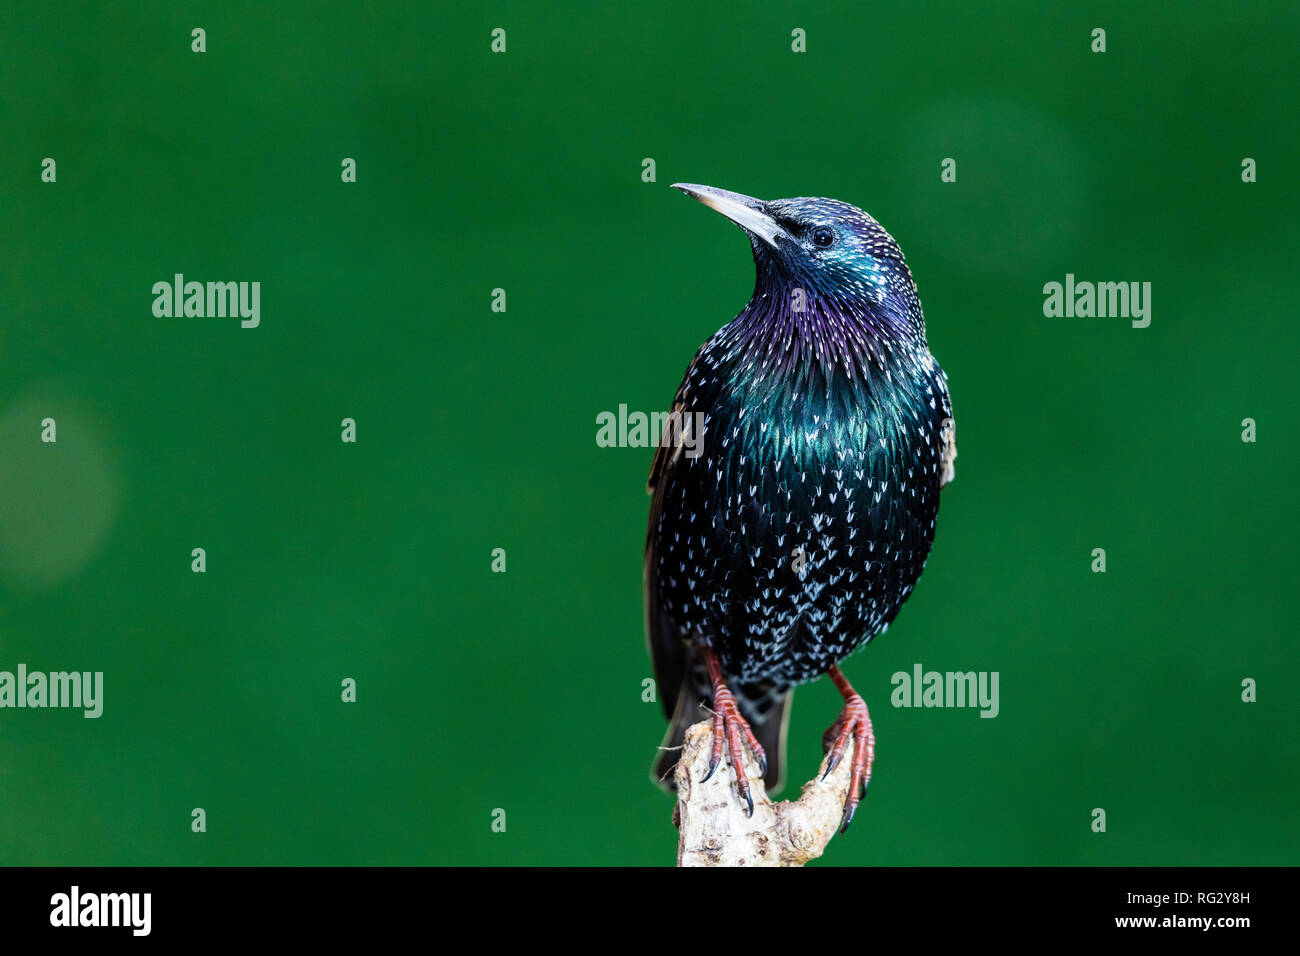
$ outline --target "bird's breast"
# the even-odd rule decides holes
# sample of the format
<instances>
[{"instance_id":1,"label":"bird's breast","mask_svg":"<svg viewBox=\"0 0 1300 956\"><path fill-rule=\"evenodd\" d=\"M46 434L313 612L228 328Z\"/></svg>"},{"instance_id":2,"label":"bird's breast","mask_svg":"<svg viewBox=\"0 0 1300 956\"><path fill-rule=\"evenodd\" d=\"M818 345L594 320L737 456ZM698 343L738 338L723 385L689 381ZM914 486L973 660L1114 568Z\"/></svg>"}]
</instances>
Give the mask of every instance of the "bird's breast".
<instances>
[{"instance_id":1,"label":"bird's breast","mask_svg":"<svg viewBox=\"0 0 1300 956\"><path fill-rule=\"evenodd\" d=\"M777 388L756 399L755 391L717 377L717 387L695 393L706 422L701 455L677 468L666 491L657 552L670 613L709 635L731 670L743 679L774 679L795 683L816 676L888 625L920 574L932 542L942 456L942 402L930 407L923 387L900 389L882 376L881 387L827 388L800 395L795 387Z\"/></svg>"}]
</instances>

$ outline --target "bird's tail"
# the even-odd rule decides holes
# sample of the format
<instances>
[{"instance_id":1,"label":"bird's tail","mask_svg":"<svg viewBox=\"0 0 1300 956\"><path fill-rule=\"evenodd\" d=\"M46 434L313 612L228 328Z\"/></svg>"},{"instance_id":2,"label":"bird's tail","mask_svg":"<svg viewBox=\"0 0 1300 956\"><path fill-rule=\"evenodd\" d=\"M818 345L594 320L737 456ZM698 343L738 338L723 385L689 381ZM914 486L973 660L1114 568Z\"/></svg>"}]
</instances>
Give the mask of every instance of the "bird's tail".
<instances>
[{"instance_id":1,"label":"bird's tail","mask_svg":"<svg viewBox=\"0 0 1300 956\"><path fill-rule=\"evenodd\" d=\"M762 701L748 702L738 687L735 697L767 757L767 769L764 780L768 795L776 794L783 786L786 758L786 735L793 689L767 693ZM689 675L678 695L676 708L652 769L652 776L658 785L670 793L675 790L674 771L682 750L686 729L699 721L712 719L712 712L696 692Z\"/></svg>"}]
</instances>

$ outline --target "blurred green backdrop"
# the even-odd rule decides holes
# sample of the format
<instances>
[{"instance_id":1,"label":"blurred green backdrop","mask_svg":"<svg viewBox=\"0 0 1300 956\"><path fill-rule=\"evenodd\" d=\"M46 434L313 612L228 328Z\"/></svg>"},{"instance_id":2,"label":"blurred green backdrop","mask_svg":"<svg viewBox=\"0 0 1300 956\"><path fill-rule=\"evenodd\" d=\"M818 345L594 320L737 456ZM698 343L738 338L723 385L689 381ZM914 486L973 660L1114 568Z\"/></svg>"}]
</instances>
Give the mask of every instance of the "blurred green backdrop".
<instances>
[{"instance_id":1,"label":"blurred green backdrop","mask_svg":"<svg viewBox=\"0 0 1300 956\"><path fill-rule=\"evenodd\" d=\"M746 243L736 229L667 187L684 179L764 196L825 195L860 204L895 234L909 258L926 308L931 346L951 376L961 452L926 575L893 628L846 667L874 713L877 771L852 833L830 846L826 864L1291 864L1298 863L1294 525L1296 174L1294 4L1106 4L1064 14L1037 4L802 4L752 11L696 2L545 10L536 4L3 4L0 21L0 668L103 670L105 714L0 709L0 864L671 864L671 803L646 776L664 724L657 703L642 702L641 562L650 449L596 447L598 411L665 409L696 347L745 304L753 277ZM151 285L181 272L191 279L261 281L261 328L230 319L154 318ZM890 674L924 668L999 671L1002 711L892 709ZM1042 285L1077 278L1152 282L1152 322L1044 318ZM826 681L798 690L791 732L793 781L812 775L839 697ZM58 444L39 442L44 416L58 420ZM343 417L356 418L358 443L339 441ZM193 547L207 549L207 574L190 572ZM1092 28L1107 29L1107 53L1090 52ZM357 159L357 183L340 182L342 158ZM957 183L940 182L942 158L957 159ZM342 678L358 681L358 702L340 702ZM1242 158L1258 161L1258 183L1241 182ZM42 158L57 160L57 183L40 182ZM1244 417L1258 420L1258 443L1240 440ZM192 808L207 810L207 833L191 833ZM507 53L489 51L493 28L507 30ZM1095 547L1107 549L1108 573L1090 572ZM1258 703L1240 701L1245 677L1258 680ZM1090 831L1092 808L1107 810L1107 833ZM192 28L206 29L207 53L191 53ZM792 28L807 30L807 53L791 52ZM492 289L506 289L508 311L491 312Z\"/></svg>"}]
</instances>

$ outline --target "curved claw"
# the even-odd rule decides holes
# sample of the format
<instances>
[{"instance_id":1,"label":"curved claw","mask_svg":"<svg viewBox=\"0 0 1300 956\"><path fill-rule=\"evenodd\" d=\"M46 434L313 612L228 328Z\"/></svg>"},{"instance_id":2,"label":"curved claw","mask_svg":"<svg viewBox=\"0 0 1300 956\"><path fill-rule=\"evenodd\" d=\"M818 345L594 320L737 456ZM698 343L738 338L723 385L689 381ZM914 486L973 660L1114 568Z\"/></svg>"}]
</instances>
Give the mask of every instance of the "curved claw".
<instances>
[{"instance_id":1,"label":"curved claw","mask_svg":"<svg viewBox=\"0 0 1300 956\"><path fill-rule=\"evenodd\" d=\"M825 771L820 779L824 782L839 764L842 757L842 751L837 751L831 755Z\"/></svg>"},{"instance_id":2,"label":"curved claw","mask_svg":"<svg viewBox=\"0 0 1300 956\"><path fill-rule=\"evenodd\" d=\"M845 704L840 716L824 736L824 745L830 748L827 768L821 779L825 780L839 764L850 739L853 743L852 772L839 833L846 832L855 814L861 795L865 792L869 783L874 756L875 740L869 713L864 701L852 688L839 670L834 667L828 672L845 698Z\"/></svg>"},{"instance_id":3,"label":"curved claw","mask_svg":"<svg viewBox=\"0 0 1300 956\"><path fill-rule=\"evenodd\" d=\"M736 779L736 790L747 807L747 816L753 818L754 802L745 768L744 747L747 742L764 776L767 771L767 758L752 729L742 714L734 697L723 679L720 662L709 648L703 647L701 651L708 667L713 688L713 707L712 744L709 771L703 780L708 781L722 762L724 741L728 752Z\"/></svg>"}]
</instances>

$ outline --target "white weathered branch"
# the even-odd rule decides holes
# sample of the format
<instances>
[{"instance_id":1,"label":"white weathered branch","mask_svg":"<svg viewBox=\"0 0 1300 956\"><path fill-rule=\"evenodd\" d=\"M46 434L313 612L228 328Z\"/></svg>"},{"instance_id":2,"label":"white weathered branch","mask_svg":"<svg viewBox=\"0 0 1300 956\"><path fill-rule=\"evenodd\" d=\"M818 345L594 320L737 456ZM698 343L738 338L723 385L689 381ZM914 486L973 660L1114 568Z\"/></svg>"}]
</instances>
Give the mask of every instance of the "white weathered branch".
<instances>
[{"instance_id":1,"label":"white weathered branch","mask_svg":"<svg viewBox=\"0 0 1300 956\"><path fill-rule=\"evenodd\" d=\"M772 802L767 795L761 771L746 747L746 770L754 803L754 817L746 817L746 807L736 791L734 773L724 747L724 760L710 780L706 781L712 740L711 723L703 720L686 731L683 753L675 771L678 801L673 819L680 831L677 866L799 866L820 856L840 825L850 780L854 746L851 739L836 770L824 782L825 758L816 778L804 785L799 800Z\"/></svg>"}]
</instances>

